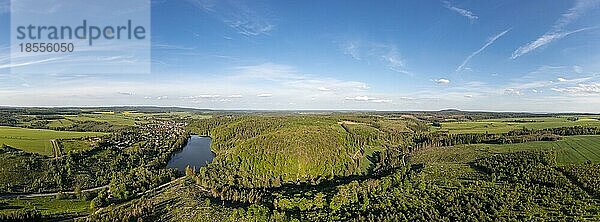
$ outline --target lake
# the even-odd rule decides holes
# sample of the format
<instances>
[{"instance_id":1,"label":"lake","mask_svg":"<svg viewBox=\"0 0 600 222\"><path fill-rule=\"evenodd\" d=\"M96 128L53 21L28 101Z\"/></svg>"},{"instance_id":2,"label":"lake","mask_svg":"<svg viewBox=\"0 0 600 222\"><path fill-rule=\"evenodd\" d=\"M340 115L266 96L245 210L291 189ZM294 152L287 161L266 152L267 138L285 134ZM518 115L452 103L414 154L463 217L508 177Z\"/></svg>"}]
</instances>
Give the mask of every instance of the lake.
<instances>
[{"instance_id":1,"label":"lake","mask_svg":"<svg viewBox=\"0 0 600 222\"><path fill-rule=\"evenodd\" d=\"M182 151L175 153L168 163L168 168L177 168L180 172L185 172L185 167L188 165L193 168L195 167L197 172L200 167L205 166L212 161L215 156L210 149L211 141L211 137L203 137L195 135L192 135L188 140L186 145Z\"/></svg>"}]
</instances>

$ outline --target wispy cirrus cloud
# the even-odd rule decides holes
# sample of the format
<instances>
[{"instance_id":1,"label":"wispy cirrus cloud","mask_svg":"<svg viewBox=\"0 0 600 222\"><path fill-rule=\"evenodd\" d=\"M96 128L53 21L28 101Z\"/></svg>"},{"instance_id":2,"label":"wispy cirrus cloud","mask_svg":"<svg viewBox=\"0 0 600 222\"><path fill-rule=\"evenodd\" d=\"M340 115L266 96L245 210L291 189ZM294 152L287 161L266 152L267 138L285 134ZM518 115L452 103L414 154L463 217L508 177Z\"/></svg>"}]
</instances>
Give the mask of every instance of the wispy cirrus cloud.
<instances>
[{"instance_id":1,"label":"wispy cirrus cloud","mask_svg":"<svg viewBox=\"0 0 600 222\"><path fill-rule=\"evenodd\" d=\"M352 40L354 41L345 41L340 44L340 47L343 53L353 58L353 59L363 61L369 63L379 63L383 65L392 71L399 73L405 74L412 75L412 73L406 69L406 64L399 51L397 46L395 44L389 43L372 42L364 41Z\"/></svg>"},{"instance_id":2,"label":"wispy cirrus cloud","mask_svg":"<svg viewBox=\"0 0 600 222\"><path fill-rule=\"evenodd\" d=\"M529 43L520 47L511 55L511 59L515 59L532 51L535 50L540 47L568 36L573 34L587 30L591 29L589 28L581 28L583 29L579 29L571 31L564 31L552 33L547 33L541 36L537 39L532 42Z\"/></svg>"},{"instance_id":3,"label":"wispy cirrus cloud","mask_svg":"<svg viewBox=\"0 0 600 222\"><path fill-rule=\"evenodd\" d=\"M479 17L469 10L461 8L454 6L448 1L443 1L445 7L450 10L457 13L462 16L468 18L470 22L473 22L479 18Z\"/></svg>"},{"instance_id":4,"label":"wispy cirrus cloud","mask_svg":"<svg viewBox=\"0 0 600 222\"><path fill-rule=\"evenodd\" d=\"M226 25L235 30L240 34L246 36L251 36L266 35L273 31L275 26L270 20L265 17L264 12L260 12L249 6L244 1L230 0L223 1L211 0L187 0L192 4L202 10L214 16Z\"/></svg>"},{"instance_id":5,"label":"wispy cirrus cloud","mask_svg":"<svg viewBox=\"0 0 600 222\"><path fill-rule=\"evenodd\" d=\"M558 92L567 94L580 95L595 95L600 94L600 83L580 83L582 84L578 84L575 86L558 88L552 88L552 90Z\"/></svg>"},{"instance_id":6,"label":"wispy cirrus cloud","mask_svg":"<svg viewBox=\"0 0 600 222\"><path fill-rule=\"evenodd\" d=\"M314 91L317 92L333 92L354 91L358 92L368 90L369 86L365 82L339 80L334 78L320 77L317 75L304 74L300 72L294 67L285 65L270 63L264 63L264 64L234 67L235 73L227 77L233 81L253 81L263 83L277 83L287 88L291 88Z\"/></svg>"},{"instance_id":7,"label":"wispy cirrus cloud","mask_svg":"<svg viewBox=\"0 0 600 222\"><path fill-rule=\"evenodd\" d=\"M600 0L577 0L574 6L561 15L561 16L553 25L551 30L539 37L535 40L520 47L513 52L510 59L515 59L548 44L573 34L591 29L594 27L583 28L569 31L564 30L566 26L567 26L584 14L589 11L599 6L600 6Z\"/></svg>"},{"instance_id":8,"label":"wispy cirrus cloud","mask_svg":"<svg viewBox=\"0 0 600 222\"><path fill-rule=\"evenodd\" d=\"M345 42L341 47L344 54L348 55L357 60L361 60L360 50L359 47L359 43L357 42L351 41L347 41L349 42Z\"/></svg>"},{"instance_id":9,"label":"wispy cirrus cloud","mask_svg":"<svg viewBox=\"0 0 600 222\"><path fill-rule=\"evenodd\" d=\"M587 81L592 79L595 77L586 77L580 78L568 79L561 77L557 78L557 81L563 83L579 83Z\"/></svg>"},{"instance_id":10,"label":"wispy cirrus cloud","mask_svg":"<svg viewBox=\"0 0 600 222\"><path fill-rule=\"evenodd\" d=\"M22 67L39 64L45 64L52 63L58 61L62 59L61 57L57 57L55 58L51 58L35 60L31 60L24 62L16 63L4 64L0 64L0 69L7 69L11 68Z\"/></svg>"},{"instance_id":11,"label":"wispy cirrus cloud","mask_svg":"<svg viewBox=\"0 0 600 222\"><path fill-rule=\"evenodd\" d=\"M383 47L382 47L386 52L380 55L381 60L386 63L387 67L391 70L399 73L406 74L412 74L406 70L405 67L405 63L401 56L400 55L395 45L383 45Z\"/></svg>"},{"instance_id":12,"label":"wispy cirrus cloud","mask_svg":"<svg viewBox=\"0 0 600 222\"><path fill-rule=\"evenodd\" d=\"M508 33L511 29L508 29L488 39L486 43L480 48L472 53L467 57L464 60L457 68L456 70L457 72L462 70L468 63L473 57L477 55L483 51L488 47L493 44L496 40Z\"/></svg>"}]
</instances>

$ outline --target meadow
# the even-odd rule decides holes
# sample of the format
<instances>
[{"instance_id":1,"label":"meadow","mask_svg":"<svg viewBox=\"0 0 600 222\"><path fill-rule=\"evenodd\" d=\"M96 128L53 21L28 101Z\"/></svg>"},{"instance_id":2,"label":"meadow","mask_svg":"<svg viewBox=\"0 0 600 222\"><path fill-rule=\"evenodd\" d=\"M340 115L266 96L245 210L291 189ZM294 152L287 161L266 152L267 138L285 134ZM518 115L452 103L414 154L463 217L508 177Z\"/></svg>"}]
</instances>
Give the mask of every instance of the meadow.
<instances>
[{"instance_id":1,"label":"meadow","mask_svg":"<svg viewBox=\"0 0 600 222\"><path fill-rule=\"evenodd\" d=\"M53 148L52 140L61 139L72 139L86 137L94 137L104 135L104 133L92 132L80 132L58 131L39 129L30 129L11 127L0 127L0 144L4 144L14 148L29 152L40 154L48 156L52 156L54 147Z\"/></svg>"},{"instance_id":2,"label":"meadow","mask_svg":"<svg viewBox=\"0 0 600 222\"><path fill-rule=\"evenodd\" d=\"M66 195L62 197L54 196L23 198L0 199L0 212L7 213L21 209L35 209L44 215L84 215L89 213L93 210L89 209L90 201L84 200L85 199L70 197Z\"/></svg>"},{"instance_id":3,"label":"meadow","mask_svg":"<svg viewBox=\"0 0 600 222\"><path fill-rule=\"evenodd\" d=\"M137 118L142 116L145 114L134 113L120 114L122 113L114 114L116 113L102 112L104 113L90 114L84 114L73 116L64 116L67 120L79 122L90 121L111 123L109 124L115 125L134 126L137 122Z\"/></svg>"},{"instance_id":4,"label":"meadow","mask_svg":"<svg viewBox=\"0 0 600 222\"><path fill-rule=\"evenodd\" d=\"M558 116L556 117L544 117L522 118L513 118L489 119L474 121L458 121L442 122L440 127L435 127L431 126L431 131L446 131L454 134L477 133L505 133L511 131L525 128L530 129L542 129L562 127L582 126L593 127L600 127L600 121L598 117L592 116L577 117L577 120L570 120L573 116Z\"/></svg>"},{"instance_id":5,"label":"meadow","mask_svg":"<svg viewBox=\"0 0 600 222\"><path fill-rule=\"evenodd\" d=\"M571 166L580 166L585 163L600 163L600 136L571 136L565 137L558 141L543 141L508 144L482 144L460 145L445 147L436 147L418 151L413 156L412 163L419 164L424 164L423 176L426 180L444 184L455 184L459 181L473 181L485 179L486 175L473 169L470 165L480 159L491 157L498 154L507 154L521 152L550 152L558 166L564 167Z\"/></svg>"},{"instance_id":6,"label":"meadow","mask_svg":"<svg viewBox=\"0 0 600 222\"><path fill-rule=\"evenodd\" d=\"M550 142L546 141L496 145L483 144L473 145L478 149L482 149L494 152L502 153L524 151L553 151L556 155L556 163L560 165L569 164L576 164L588 162L596 163L600 163L600 136L569 136L557 141Z\"/></svg>"},{"instance_id":7,"label":"meadow","mask_svg":"<svg viewBox=\"0 0 600 222\"><path fill-rule=\"evenodd\" d=\"M505 144L482 144L460 145L449 147L438 147L420 151L415 156L415 161L420 162L433 162L442 163L446 162L459 163L467 163L479 158L486 157L498 153L511 153L525 151L531 151L540 152L548 151L556 153L556 163L560 165L569 164L579 164L587 162L600 163L600 136L571 136L565 137L558 141L541 141L521 143Z\"/></svg>"}]
</instances>

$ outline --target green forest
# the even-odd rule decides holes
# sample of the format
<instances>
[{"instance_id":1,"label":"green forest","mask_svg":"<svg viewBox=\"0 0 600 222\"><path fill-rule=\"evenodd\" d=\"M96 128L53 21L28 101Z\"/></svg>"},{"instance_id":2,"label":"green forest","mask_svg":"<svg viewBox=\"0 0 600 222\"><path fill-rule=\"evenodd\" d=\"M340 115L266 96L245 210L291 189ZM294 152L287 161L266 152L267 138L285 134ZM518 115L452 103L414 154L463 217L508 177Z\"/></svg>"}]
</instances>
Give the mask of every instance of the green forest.
<instances>
[{"instance_id":1,"label":"green forest","mask_svg":"<svg viewBox=\"0 0 600 222\"><path fill-rule=\"evenodd\" d=\"M145 107L92 108L0 108L0 221L7 221L371 221L600 221L600 116L592 114L547 114L468 112L453 110L429 112L244 112ZM183 172L168 166L172 157L186 146L191 134L210 138L210 148L215 158L204 167L187 167Z\"/></svg>"}]
</instances>

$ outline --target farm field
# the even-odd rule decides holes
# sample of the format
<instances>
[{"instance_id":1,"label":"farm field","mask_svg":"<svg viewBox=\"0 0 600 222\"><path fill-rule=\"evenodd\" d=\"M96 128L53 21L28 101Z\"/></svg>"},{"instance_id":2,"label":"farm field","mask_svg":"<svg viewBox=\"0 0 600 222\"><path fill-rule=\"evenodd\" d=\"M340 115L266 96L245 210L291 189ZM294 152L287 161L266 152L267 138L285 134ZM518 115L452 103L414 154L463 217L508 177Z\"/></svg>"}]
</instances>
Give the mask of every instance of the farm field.
<instances>
[{"instance_id":1,"label":"farm field","mask_svg":"<svg viewBox=\"0 0 600 222\"><path fill-rule=\"evenodd\" d=\"M594 127L600 127L600 120L592 116L580 117L577 121L568 120L569 117L549 117L527 118L515 118L493 119L489 119L477 121L461 122L442 122L442 127L431 127L431 130L436 131L447 131L450 133L458 134L471 133L505 133L510 131L524 128L531 129L541 129L563 127L581 126Z\"/></svg>"},{"instance_id":2,"label":"farm field","mask_svg":"<svg viewBox=\"0 0 600 222\"><path fill-rule=\"evenodd\" d=\"M485 175L474 170L469 165L478 159L486 158L498 153L511 153L527 151L552 151L556 152L556 159L557 165L562 166L579 165L589 161L593 163L600 163L600 136L571 136L565 137L560 141L546 142L533 142L510 144L494 145L486 144L460 145L449 147L437 147L419 151L413 156L412 162L419 164L425 164L425 168L423 171L424 178L430 181L443 182L462 180L479 180L486 177Z\"/></svg>"},{"instance_id":3,"label":"farm field","mask_svg":"<svg viewBox=\"0 0 600 222\"><path fill-rule=\"evenodd\" d=\"M72 121L78 121L80 122L87 121L106 122L115 125L134 126L136 123L136 117L143 116L143 114L133 113L124 114L104 113L99 113L97 114L84 114L73 116L65 116L65 119Z\"/></svg>"},{"instance_id":4,"label":"farm field","mask_svg":"<svg viewBox=\"0 0 600 222\"><path fill-rule=\"evenodd\" d=\"M516 144L490 145L484 144L474 145L481 149L487 149L492 152L497 152L502 153L506 152L529 151L543 151L552 150L556 152L556 158L557 164L570 164L583 163L587 161L595 163L600 162L600 136L571 136L569 137L564 137L561 141L545 142L532 142Z\"/></svg>"},{"instance_id":5,"label":"farm field","mask_svg":"<svg viewBox=\"0 0 600 222\"><path fill-rule=\"evenodd\" d=\"M31 128L38 128L42 126L48 129L61 129L72 127L78 125L78 123L89 122L106 123L115 126L134 126L137 124L147 123L144 118L155 114L148 114L133 112L124 112L120 113L110 112L98 112L91 114L65 115L56 115L51 119L36 119L36 115L24 115L25 117L33 119L20 122L17 126Z\"/></svg>"},{"instance_id":6,"label":"farm field","mask_svg":"<svg viewBox=\"0 0 600 222\"><path fill-rule=\"evenodd\" d=\"M60 142L60 145L62 149L63 149L65 153L81 151L85 151L91 149L92 147L92 145L87 141L75 139L71 140L65 140Z\"/></svg>"},{"instance_id":7,"label":"farm field","mask_svg":"<svg viewBox=\"0 0 600 222\"><path fill-rule=\"evenodd\" d=\"M0 212L7 213L21 209L36 209L43 215L55 215L57 214L62 215L66 214L71 215L78 215L91 213L90 205L90 201L85 200L78 198L64 197L66 198L58 198L54 196L49 196L45 197L21 198L4 199L0 199Z\"/></svg>"},{"instance_id":8,"label":"farm field","mask_svg":"<svg viewBox=\"0 0 600 222\"><path fill-rule=\"evenodd\" d=\"M479 158L489 156L495 153L510 153L524 151L552 151L556 152L556 160L558 165L584 163L587 161L594 163L600 163L600 136L569 136L557 141L547 141L507 144L483 144L461 145L450 147L439 147L419 152L415 157L415 161L420 162L455 163L467 163Z\"/></svg>"},{"instance_id":9,"label":"farm field","mask_svg":"<svg viewBox=\"0 0 600 222\"><path fill-rule=\"evenodd\" d=\"M50 156L53 156L53 147L52 140L57 139L71 139L104 135L106 133L88 132L80 132L58 131L38 129L30 129L11 127L0 127L0 144L4 144L24 151Z\"/></svg>"}]
</instances>

